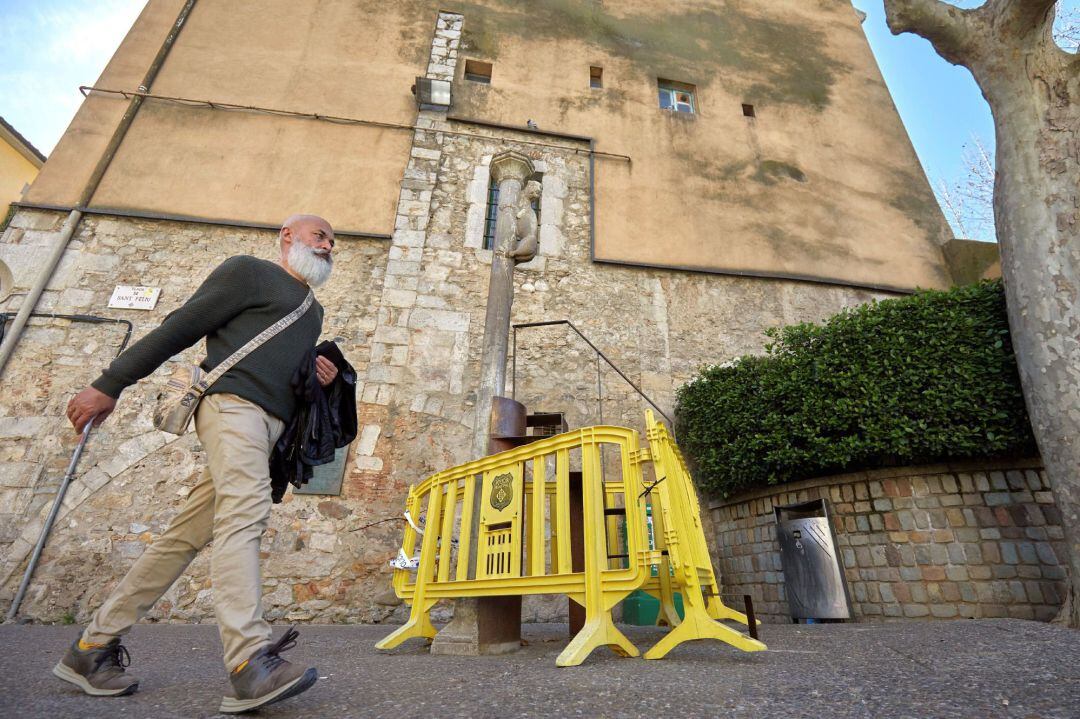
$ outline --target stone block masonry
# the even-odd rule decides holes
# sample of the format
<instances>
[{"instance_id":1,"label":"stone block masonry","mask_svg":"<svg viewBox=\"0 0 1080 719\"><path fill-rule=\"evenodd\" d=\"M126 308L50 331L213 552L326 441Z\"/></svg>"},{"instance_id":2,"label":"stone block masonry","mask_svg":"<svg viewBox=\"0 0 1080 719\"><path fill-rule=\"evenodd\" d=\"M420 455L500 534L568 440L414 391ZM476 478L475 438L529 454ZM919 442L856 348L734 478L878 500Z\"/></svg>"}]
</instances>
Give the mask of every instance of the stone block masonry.
<instances>
[{"instance_id":1,"label":"stone block masonry","mask_svg":"<svg viewBox=\"0 0 1080 719\"><path fill-rule=\"evenodd\" d=\"M202 450L193 432L179 438L155 431L149 418L156 394L173 361L145 381L125 391L112 418L93 433L21 611L24 617L57 620L68 614L84 622L151 539L162 532L182 504L202 469ZM3 375L0 416L0 602L11 599L77 439L63 412L70 395L87 385L114 356L123 337L124 326L34 318ZM165 314L186 300L212 268L231 255L248 254L275 260L278 242L275 232L91 216L84 219L56 278L41 300L39 311L92 314L132 320L135 340L160 323ZM349 466L341 498L290 496L274 510L265 541L267 607L272 618L302 620L319 616L325 621L373 619L355 593L357 572L351 569L362 553L366 565L377 566L391 555L397 536L389 527L363 538L349 531L353 525L351 504L360 504L355 466ZM386 265L389 246L383 241L342 238L335 249L335 277L317 293L326 310L323 338L336 338L362 377L367 373L382 283L375 270ZM204 553L150 615L159 620L199 621L212 618L208 553ZM19 247L23 229L55 234L64 216L59 213L21 211L0 242L0 260ZM140 284L162 288L158 309L151 312L107 310L108 298L116 284ZM196 362L203 358L201 343L172 360ZM396 502L371 508L375 512L396 512ZM30 276L15 281L24 288Z\"/></svg>"},{"instance_id":2,"label":"stone block masonry","mask_svg":"<svg viewBox=\"0 0 1080 719\"><path fill-rule=\"evenodd\" d=\"M907 618L1009 618L1051 620L1065 598L1066 560L1060 513L1054 503L1041 466L1037 461L944 465L871 471L818 479L749 492L712 505L714 560L718 563L725 595L751 594L760 618L775 622L790 621L773 507L824 498L828 501L838 553L856 620L885 620Z\"/></svg>"}]
</instances>

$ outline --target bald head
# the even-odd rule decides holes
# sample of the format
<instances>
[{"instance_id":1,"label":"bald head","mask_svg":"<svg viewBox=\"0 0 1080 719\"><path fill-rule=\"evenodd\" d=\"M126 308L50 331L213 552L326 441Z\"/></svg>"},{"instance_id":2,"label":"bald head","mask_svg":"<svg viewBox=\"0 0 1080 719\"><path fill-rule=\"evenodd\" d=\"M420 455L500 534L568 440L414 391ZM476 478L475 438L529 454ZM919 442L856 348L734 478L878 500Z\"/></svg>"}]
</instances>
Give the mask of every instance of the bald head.
<instances>
[{"instance_id":1,"label":"bald head","mask_svg":"<svg viewBox=\"0 0 1080 719\"><path fill-rule=\"evenodd\" d=\"M335 244L334 233L330 224L323 217L307 214L295 214L288 217L283 223L279 233L281 256L280 264L293 274L312 286L318 286L328 278L332 262L331 255Z\"/></svg>"},{"instance_id":2,"label":"bald head","mask_svg":"<svg viewBox=\"0 0 1080 719\"><path fill-rule=\"evenodd\" d=\"M332 237L333 235L333 230L329 222L320 216L309 214L292 214L282 224L281 229L281 233L288 229L291 233L296 233L307 227L318 227L322 229Z\"/></svg>"},{"instance_id":3,"label":"bald head","mask_svg":"<svg viewBox=\"0 0 1080 719\"><path fill-rule=\"evenodd\" d=\"M308 214L292 214L282 224L279 234L281 249L283 255L287 253L293 241L300 240L316 249L325 246L332 249L334 245L334 232L329 222L320 216ZM325 240L324 242L315 242L320 239Z\"/></svg>"}]
</instances>

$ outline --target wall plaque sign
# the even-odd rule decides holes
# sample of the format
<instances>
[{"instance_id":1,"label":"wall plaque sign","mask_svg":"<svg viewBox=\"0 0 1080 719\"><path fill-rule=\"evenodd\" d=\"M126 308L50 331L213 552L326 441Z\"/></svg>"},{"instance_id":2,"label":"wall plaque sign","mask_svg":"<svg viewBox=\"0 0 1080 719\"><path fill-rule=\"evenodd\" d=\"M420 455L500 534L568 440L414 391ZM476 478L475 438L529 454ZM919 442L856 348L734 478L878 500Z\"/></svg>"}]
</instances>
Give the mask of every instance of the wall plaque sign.
<instances>
[{"instance_id":1,"label":"wall plaque sign","mask_svg":"<svg viewBox=\"0 0 1080 719\"><path fill-rule=\"evenodd\" d=\"M155 308L160 295L161 289L156 287L134 286L121 286L115 287L108 304L108 308L125 309L151 310Z\"/></svg>"}]
</instances>

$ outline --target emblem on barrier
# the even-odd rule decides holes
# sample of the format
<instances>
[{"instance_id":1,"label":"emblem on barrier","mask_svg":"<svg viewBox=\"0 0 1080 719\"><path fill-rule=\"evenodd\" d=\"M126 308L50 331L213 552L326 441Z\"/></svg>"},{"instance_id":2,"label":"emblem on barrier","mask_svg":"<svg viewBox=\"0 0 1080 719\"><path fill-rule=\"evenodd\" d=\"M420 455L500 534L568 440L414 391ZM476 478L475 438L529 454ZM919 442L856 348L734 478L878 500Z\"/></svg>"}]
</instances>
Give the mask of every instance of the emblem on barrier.
<instances>
[{"instance_id":1,"label":"emblem on barrier","mask_svg":"<svg viewBox=\"0 0 1080 719\"><path fill-rule=\"evenodd\" d=\"M495 477L492 481L492 489L490 497L490 503L493 508L500 511L509 506L513 498L513 476L509 472Z\"/></svg>"}]
</instances>

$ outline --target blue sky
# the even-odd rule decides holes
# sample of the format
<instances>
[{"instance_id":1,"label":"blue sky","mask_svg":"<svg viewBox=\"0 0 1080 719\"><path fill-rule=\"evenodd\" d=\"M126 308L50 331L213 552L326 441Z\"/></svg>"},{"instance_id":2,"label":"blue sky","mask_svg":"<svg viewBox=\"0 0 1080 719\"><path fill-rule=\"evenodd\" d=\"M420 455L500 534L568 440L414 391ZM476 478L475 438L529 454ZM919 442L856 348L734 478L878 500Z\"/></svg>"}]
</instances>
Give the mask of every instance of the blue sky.
<instances>
[{"instance_id":1,"label":"blue sky","mask_svg":"<svg viewBox=\"0 0 1080 719\"><path fill-rule=\"evenodd\" d=\"M974 132L993 147L994 127L989 107L968 70L950 64L938 56L927 41L912 34L893 36L886 24L882 0L854 0L854 5L868 14L864 29L880 68L925 170L932 181L939 177L952 178L962 171L961 149ZM978 6L980 2L954 2L961 7Z\"/></svg>"},{"instance_id":2,"label":"blue sky","mask_svg":"<svg viewBox=\"0 0 1080 719\"><path fill-rule=\"evenodd\" d=\"M143 6L146 0L0 0L0 114L43 152L50 153L80 104L79 84L93 84ZM963 174L962 149L975 133L993 148L993 126L990 111L968 71L948 64L934 53L928 42L913 35L893 36L886 27L882 0L854 0L854 5L868 14L864 29L901 116L931 183L943 179L951 184ZM1080 0L1063 0L1059 4L1064 10L1080 8ZM968 8L980 5L982 0L956 0L954 4Z\"/></svg>"},{"instance_id":3,"label":"blue sky","mask_svg":"<svg viewBox=\"0 0 1080 719\"><path fill-rule=\"evenodd\" d=\"M0 114L43 153L49 154L73 117L82 99L78 86L93 84L145 4L145 0L0 0Z\"/></svg>"}]
</instances>

